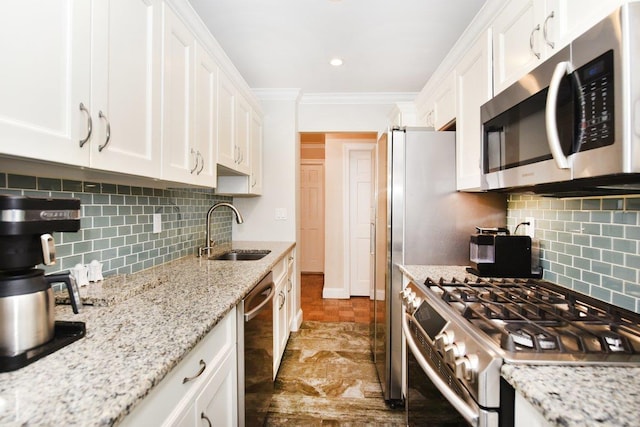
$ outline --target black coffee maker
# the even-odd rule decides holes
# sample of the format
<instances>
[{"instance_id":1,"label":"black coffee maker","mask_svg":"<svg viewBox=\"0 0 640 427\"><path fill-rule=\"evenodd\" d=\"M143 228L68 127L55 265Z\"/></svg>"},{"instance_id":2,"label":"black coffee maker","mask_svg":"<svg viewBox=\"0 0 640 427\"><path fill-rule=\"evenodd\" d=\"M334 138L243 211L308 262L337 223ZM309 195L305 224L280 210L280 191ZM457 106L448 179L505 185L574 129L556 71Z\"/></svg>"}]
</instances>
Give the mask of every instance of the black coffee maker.
<instances>
[{"instance_id":1,"label":"black coffee maker","mask_svg":"<svg viewBox=\"0 0 640 427\"><path fill-rule=\"evenodd\" d=\"M40 264L51 265L55 263L55 245L51 233L56 232L77 232L80 228L80 201L76 199L57 199L35 198L7 195L0 195L0 372L16 370L84 336L85 332L85 323L55 321L55 303L51 284L64 283L69 293L74 313L78 313L79 303L78 287L69 272L45 275L43 270L35 267Z\"/></svg>"}]
</instances>

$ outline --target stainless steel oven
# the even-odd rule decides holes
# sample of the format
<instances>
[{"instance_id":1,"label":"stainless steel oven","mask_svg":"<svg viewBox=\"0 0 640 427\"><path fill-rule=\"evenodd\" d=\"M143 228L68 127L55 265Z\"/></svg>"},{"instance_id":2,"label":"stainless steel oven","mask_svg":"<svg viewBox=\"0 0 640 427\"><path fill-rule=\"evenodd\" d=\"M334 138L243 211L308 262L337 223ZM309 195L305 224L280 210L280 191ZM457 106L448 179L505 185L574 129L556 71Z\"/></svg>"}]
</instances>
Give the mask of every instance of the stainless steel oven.
<instances>
[{"instance_id":1,"label":"stainless steel oven","mask_svg":"<svg viewBox=\"0 0 640 427\"><path fill-rule=\"evenodd\" d=\"M536 279L491 279L466 277L462 279L428 279L423 283L409 283L402 293L404 312L403 331L407 344L407 352L415 362L409 361L406 390L408 422L417 418L437 420L442 397L450 403L451 412L457 412L459 417L440 424L453 425L461 422L480 427L513 427L514 390L501 378L500 370L504 363L553 364L640 366L640 315L545 281ZM411 425L439 425L434 421L426 424L418 422Z\"/></svg>"},{"instance_id":2,"label":"stainless steel oven","mask_svg":"<svg viewBox=\"0 0 640 427\"><path fill-rule=\"evenodd\" d=\"M622 7L579 37L513 85L498 94L481 108L483 128L482 163L485 189L506 189L564 182L565 186L604 185L611 183L640 184L640 79L637 71L640 67L640 3L630 3Z\"/></svg>"}]
</instances>

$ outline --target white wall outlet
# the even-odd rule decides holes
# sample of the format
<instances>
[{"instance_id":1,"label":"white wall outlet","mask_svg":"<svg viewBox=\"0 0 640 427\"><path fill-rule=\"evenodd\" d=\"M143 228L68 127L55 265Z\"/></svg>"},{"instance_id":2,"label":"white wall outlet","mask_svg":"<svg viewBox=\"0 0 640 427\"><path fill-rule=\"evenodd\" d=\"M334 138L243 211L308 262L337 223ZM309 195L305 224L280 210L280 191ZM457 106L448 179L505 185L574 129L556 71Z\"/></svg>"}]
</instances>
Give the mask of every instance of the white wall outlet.
<instances>
[{"instance_id":1,"label":"white wall outlet","mask_svg":"<svg viewBox=\"0 0 640 427\"><path fill-rule=\"evenodd\" d=\"M162 222L161 213L154 213L153 216L153 228L152 232L155 233L160 233L162 230Z\"/></svg>"},{"instance_id":2,"label":"white wall outlet","mask_svg":"<svg viewBox=\"0 0 640 427\"><path fill-rule=\"evenodd\" d=\"M276 208L275 211L275 220L286 220L287 218L287 212L286 208Z\"/></svg>"},{"instance_id":3,"label":"white wall outlet","mask_svg":"<svg viewBox=\"0 0 640 427\"><path fill-rule=\"evenodd\" d=\"M526 234L527 235L533 239L535 234L535 218L533 217L526 217L524 221L529 223L529 225L524 225Z\"/></svg>"}]
</instances>

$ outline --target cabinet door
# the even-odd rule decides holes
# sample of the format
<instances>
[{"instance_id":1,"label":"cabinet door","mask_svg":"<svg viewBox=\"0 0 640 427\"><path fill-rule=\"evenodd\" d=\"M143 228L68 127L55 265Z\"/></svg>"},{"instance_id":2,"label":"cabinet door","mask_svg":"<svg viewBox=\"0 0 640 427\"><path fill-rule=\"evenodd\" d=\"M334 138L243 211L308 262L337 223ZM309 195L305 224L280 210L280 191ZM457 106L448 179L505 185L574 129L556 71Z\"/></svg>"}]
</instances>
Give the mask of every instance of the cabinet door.
<instances>
[{"instance_id":1,"label":"cabinet door","mask_svg":"<svg viewBox=\"0 0 640 427\"><path fill-rule=\"evenodd\" d=\"M194 86L193 82L195 57L195 38L186 26L174 13L170 8L166 7L164 19L164 74L163 133L162 143L163 159L162 179L188 183L198 168L198 154L192 151Z\"/></svg>"},{"instance_id":2,"label":"cabinet door","mask_svg":"<svg viewBox=\"0 0 640 427\"><path fill-rule=\"evenodd\" d=\"M89 165L89 146L80 147L80 140L85 138L89 130L90 112L80 110L80 103L90 110L90 3L86 1L65 0L35 1L14 0L3 2L0 15L0 55L3 59L1 68L0 89L0 153L78 165Z\"/></svg>"},{"instance_id":3,"label":"cabinet door","mask_svg":"<svg viewBox=\"0 0 640 427\"><path fill-rule=\"evenodd\" d=\"M91 68L92 88L91 112L93 117L94 131L91 142L91 167L116 172L131 173L160 179L160 119L161 69L162 13L160 0L113 0L92 2L92 64Z\"/></svg>"},{"instance_id":4,"label":"cabinet door","mask_svg":"<svg viewBox=\"0 0 640 427\"><path fill-rule=\"evenodd\" d=\"M250 139L251 143L250 161L251 165L251 171L249 187L249 194L258 195L262 194L262 185L263 171L262 167L263 161L262 151L263 141L263 125L261 117L257 113L253 112L251 118L251 135Z\"/></svg>"},{"instance_id":5,"label":"cabinet door","mask_svg":"<svg viewBox=\"0 0 640 427\"><path fill-rule=\"evenodd\" d=\"M212 187L216 187L217 168L216 164L217 154L217 102L218 80L218 67L210 55L206 52L202 46L196 43L195 84L195 118L193 143L197 158L197 168L194 172L197 184Z\"/></svg>"},{"instance_id":6,"label":"cabinet door","mask_svg":"<svg viewBox=\"0 0 640 427\"><path fill-rule=\"evenodd\" d=\"M250 147L250 138L251 134L250 130L251 124L251 107L244 97L238 95L236 96L235 117L235 141L237 153L236 167L235 168L237 171L248 175L251 172L250 165L251 160L249 151Z\"/></svg>"},{"instance_id":7,"label":"cabinet door","mask_svg":"<svg viewBox=\"0 0 640 427\"><path fill-rule=\"evenodd\" d=\"M287 316L286 300L287 292L287 277L285 273L276 284L276 288L273 301L274 331L274 379L277 374L288 337L287 332L288 328L286 316Z\"/></svg>"},{"instance_id":8,"label":"cabinet door","mask_svg":"<svg viewBox=\"0 0 640 427\"><path fill-rule=\"evenodd\" d=\"M196 414L197 426L208 427L214 426L233 427L237 426L238 413L237 398L237 373L236 352L232 350L221 363L218 370L211 376L196 400Z\"/></svg>"},{"instance_id":9,"label":"cabinet door","mask_svg":"<svg viewBox=\"0 0 640 427\"><path fill-rule=\"evenodd\" d=\"M290 331L296 329L297 325L292 325L296 316L296 276L295 261L294 250L291 253L287 255L288 262L287 273L287 323L288 327L287 336L290 336Z\"/></svg>"},{"instance_id":10,"label":"cabinet door","mask_svg":"<svg viewBox=\"0 0 640 427\"><path fill-rule=\"evenodd\" d=\"M456 73L450 73L441 83L435 95L434 105L435 117L431 117L432 126L437 130L442 128L456 118L455 80L454 77Z\"/></svg>"},{"instance_id":11,"label":"cabinet door","mask_svg":"<svg viewBox=\"0 0 640 427\"><path fill-rule=\"evenodd\" d=\"M505 7L498 15L492 24L493 38L494 64L494 75L495 93L498 93L517 80L541 61L541 49L543 48L537 35L541 30L539 26L539 5L542 1L526 0L528 1L507 2Z\"/></svg>"},{"instance_id":12,"label":"cabinet door","mask_svg":"<svg viewBox=\"0 0 640 427\"><path fill-rule=\"evenodd\" d=\"M218 94L218 128L217 161L219 164L231 169L236 169L237 151L235 148L235 140L234 113L236 101L236 90L232 83L224 73L220 71L219 75Z\"/></svg>"},{"instance_id":13,"label":"cabinet door","mask_svg":"<svg viewBox=\"0 0 640 427\"><path fill-rule=\"evenodd\" d=\"M456 68L457 121L456 126L456 162L457 190L480 190L482 174L481 167L481 128L480 107L491 98L492 93L491 88L491 33L489 29L474 44L461 61Z\"/></svg>"}]
</instances>

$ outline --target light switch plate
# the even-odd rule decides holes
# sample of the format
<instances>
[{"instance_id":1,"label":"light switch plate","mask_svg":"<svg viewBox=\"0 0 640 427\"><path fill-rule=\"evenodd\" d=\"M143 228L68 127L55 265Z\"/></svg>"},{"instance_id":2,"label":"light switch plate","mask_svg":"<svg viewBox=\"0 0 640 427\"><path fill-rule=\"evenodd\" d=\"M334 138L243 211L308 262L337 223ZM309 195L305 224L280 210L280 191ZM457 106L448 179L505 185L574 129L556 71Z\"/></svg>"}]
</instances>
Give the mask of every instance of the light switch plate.
<instances>
[{"instance_id":1,"label":"light switch plate","mask_svg":"<svg viewBox=\"0 0 640 427\"><path fill-rule=\"evenodd\" d=\"M276 208L275 211L275 219L278 220L286 220L287 218L287 212L286 208Z\"/></svg>"}]
</instances>

